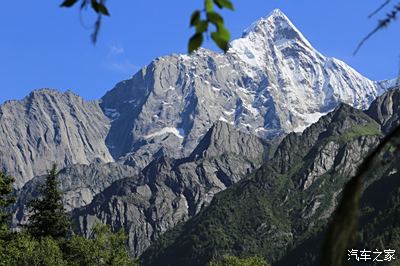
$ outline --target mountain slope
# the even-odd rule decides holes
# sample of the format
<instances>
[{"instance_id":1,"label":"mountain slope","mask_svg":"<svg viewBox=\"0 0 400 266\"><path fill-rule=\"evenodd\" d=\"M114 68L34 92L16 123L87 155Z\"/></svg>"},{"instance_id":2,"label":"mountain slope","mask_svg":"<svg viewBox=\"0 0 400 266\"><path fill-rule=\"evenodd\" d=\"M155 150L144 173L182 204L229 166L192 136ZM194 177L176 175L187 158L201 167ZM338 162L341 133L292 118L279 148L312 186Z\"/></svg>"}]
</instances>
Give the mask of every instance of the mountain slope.
<instances>
[{"instance_id":1,"label":"mountain slope","mask_svg":"<svg viewBox=\"0 0 400 266\"><path fill-rule=\"evenodd\" d=\"M108 118L103 114L97 102L87 102L78 96L69 91L63 94L54 90L43 89L35 91L21 101L9 101L0 106L0 168L16 178L15 186L19 188L34 176L45 174L54 162L60 167L77 163L88 164L95 161L104 162L114 161L105 144L105 139L110 126Z\"/></svg>"},{"instance_id":2,"label":"mountain slope","mask_svg":"<svg viewBox=\"0 0 400 266\"><path fill-rule=\"evenodd\" d=\"M400 248L400 226L399 219L400 176L398 170L400 163L398 153L389 167L385 170L381 172L378 179L369 184L365 190L361 200L361 215L360 219L358 240L352 248L358 250L383 251L388 249L397 250ZM325 234L325 228L322 228L289 249L280 260L275 263L274 266L309 266L320 265L321 248ZM378 265L371 260L363 262L363 265ZM397 265L382 260L379 264L384 265ZM360 263L353 259L348 265L359 265ZM384 254L378 258L384 260ZM372 260L378 254L373 254Z\"/></svg>"},{"instance_id":3,"label":"mountain slope","mask_svg":"<svg viewBox=\"0 0 400 266\"><path fill-rule=\"evenodd\" d=\"M160 237L141 257L144 265L177 265L204 265L213 258L228 254L243 256L258 254L266 257L269 262L275 262L283 256L288 248L295 247L324 226L335 207L343 185L353 175L357 166L370 150L377 145L382 135L380 128L384 123L378 124L380 117L371 117L366 114L372 111L363 112L346 105L342 105L333 112L325 116L304 131L301 135L292 133L285 137L272 158L253 174L215 196L210 205L193 218ZM390 165L367 177L367 185L393 170ZM376 102L380 106L386 106L390 99L398 97L400 91L394 91L380 97ZM388 113L382 121L392 121L391 117L397 117L398 113Z\"/></svg>"},{"instance_id":4,"label":"mountain slope","mask_svg":"<svg viewBox=\"0 0 400 266\"><path fill-rule=\"evenodd\" d=\"M277 140L288 134L271 160L271 165L263 168L255 176L256 183L246 180L225 194L230 202L227 206L238 213L232 218L224 205L217 208L219 226L224 225L226 217L234 220L243 216L251 216L252 210L246 210L246 204L235 206L234 201L243 198L258 207L255 221L236 225L234 232L251 227L264 218L272 223L261 228L254 235L256 239L269 236L277 240L267 257L275 259L274 250L285 246L313 228L315 217L326 220L334 206L334 200L347 176L351 175L360 159L377 142L381 128L385 133L397 120L378 117L397 112L396 105L398 98L390 96L394 104L376 104L376 121L361 111L349 107L367 108L373 99L384 91L384 86L365 78L341 61L319 54L282 12L275 10L268 16L254 23L239 39L232 42L228 52L222 55L202 48L191 55L173 55L157 58L128 80L120 82L99 101L87 102L70 92L64 94L49 90L36 91L23 100L6 103L0 107L0 167L17 178L16 188L21 188L15 219L18 223L28 217L24 206L47 170L53 162L64 168L60 176L67 206L72 209L80 232L87 235L95 221L109 223L114 229L123 228L128 232L130 248L133 254L138 255L163 233L177 224L194 216L209 203L215 194L229 187L257 169L269 155L271 147L262 140ZM255 250L255 243L249 236L239 239L222 234L222 245L235 244L234 250L240 254L240 249ZM319 188L330 191L325 198L319 199ZM199 256L203 260L215 251L211 248ZM305 223L293 223L298 216L305 218ZM242 193L238 187L254 184ZM280 204L287 209L274 211ZM335 112L318 119L333 109ZM302 135L290 132L300 132L306 129ZM327 206L324 213L320 206Z\"/></svg>"},{"instance_id":5,"label":"mountain slope","mask_svg":"<svg viewBox=\"0 0 400 266\"><path fill-rule=\"evenodd\" d=\"M378 250L391 249L398 250L400 247L399 234L400 230L399 215L398 211L400 190L399 168L400 162L400 151L393 153L385 153L385 161L390 164L384 167L378 165L372 174L363 179L365 188L361 201L361 214L359 226L359 235L358 240L353 248L360 250L364 249L373 251ZM291 248L275 265L278 266L294 265L299 266L306 266L319 265L320 250L324 237L325 231L321 228L305 239L298 245ZM373 102L367 113L379 123L384 132L389 133L400 123L399 116L398 101L400 94L400 90L394 90L386 93ZM383 265L395 265L384 261L379 263ZM377 265L373 262L362 262L366 265ZM360 262L353 261L352 265L356 265Z\"/></svg>"},{"instance_id":6,"label":"mountain slope","mask_svg":"<svg viewBox=\"0 0 400 266\"><path fill-rule=\"evenodd\" d=\"M268 16L257 21L246 31L241 38L232 42L229 51L225 54L218 54L203 48L190 55L173 55L158 58L140 71L131 79L120 83L102 98L102 108L113 121L107 144L115 158L132 165L143 167L152 160L152 156L162 145L172 157L184 157L190 154L201 138L216 121L221 120L231 124L240 130L268 139L294 131L300 132L324 114L334 109L339 103L343 102L358 108L367 108L372 100L384 91L382 86L364 77L341 61L320 55L281 11L275 10Z\"/></svg>"},{"instance_id":7,"label":"mountain slope","mask_svg":"<svg viewBox=\"0 0 400 266\"><path fill-rule=\"evenodd\" d=\"M88 236L95 221L110 224L115 231L123 227L128 234L131 253L138 256L156 239L167 230L171 229L180 222L184 221L198 213L203 207L208 205L214 195L230 186L259 167L268 153L270 147L259 138L239 132L229 125L223 122L218 122L209 130L191 156L181 159L175 160L161 153L159 157L151 162L142 172L139 178L126 178L115 182L108 188L103 191L87 206L74 210L73 215L81 233Z\"/></svg>"},{"instance_id":8,"label":"mountain slope","mask_svg":"<svg viewBox=\"0 0 400 266\"><path fill-rule=\"evenodd\" d=\"M160 234L197 213L210 202L215 193L225 189L256 169L264 162L273 147L259 138L238 131L230 125L220 121L212 126L189 157L176 160L169 157L162 148L157 152L154 160L141 172L136 168L116 163L83 165L71 165L61 170L58 176L60 181L59 188L64 196L65 207L72 212L78 231L88 236L95 222L109 223L114 230L124 228L128 234L131 253L137 256L155 240ZM44 180L44 176L38 176L27 182L21 190L14 211L14 225L26 223L29 214L26 205L33 198L37 196L37 188Z\"/></svg>"},{"instance_id":9,"label":"mountain slope","mask_svg":"<svg viewBox=\"0 0 400 266\"><path fill-rule=\"evenodd\" d=\"M226 55L202 49L190 55L173 55L157 58L128 80L120 82L97 102L86 102L70 92L63 94L50 90L36 91L22 101L13 101L1 105L0 119L1 141L0 167L17 178L16 187L20 187L34 176L43 174L53 161L62 166L79 163L88 164L97 161L110 162L115 160L142 169L153 160L161 147L172 158L188 157L210 127L219 120L231 124L237 129L265 139L272 139L294 131L300 132L342 102L358 108L367 108L370 102L388 88L381 82L374 82L364 77L341 61L321 55L281 11L275 9L271 14L256 22L244 32L243 37L232 42Z\"/></svg>"},{"instance_id":10,"label":"mountain slope","mask_svg":"<svg viewBox=\"0 0 400 266\"><path fill-rule=\"evenodd\" d=\"M137 169L116 163L93 163L88 165L80 164L70 165L60 170L58 174L59 186L59 190L63 195L64 201L64 205L67 211L84 206L92 202L93 198L98 194L102 192L114 182L124 178L138 178L139 174ZM46 175L38 176L33 178L24 185L19 192L17 201L13 208L13 227L22 224L26 224L29 216L29 212L27 206L30 201L38 196L38 187L44 183Z\"/></svg>"}]
</instances>

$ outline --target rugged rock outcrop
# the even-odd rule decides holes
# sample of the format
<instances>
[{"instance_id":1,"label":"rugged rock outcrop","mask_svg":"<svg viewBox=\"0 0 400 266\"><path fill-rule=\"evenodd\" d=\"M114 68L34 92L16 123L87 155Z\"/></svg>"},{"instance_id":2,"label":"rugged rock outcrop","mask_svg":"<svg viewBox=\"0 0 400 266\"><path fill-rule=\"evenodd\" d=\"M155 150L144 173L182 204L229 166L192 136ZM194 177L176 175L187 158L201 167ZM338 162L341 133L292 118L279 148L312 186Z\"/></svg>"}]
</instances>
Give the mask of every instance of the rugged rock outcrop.
<instances>
[{"instance_id":1,"label":"rugged rock outcrop","mask_svg":"<svg viewBox=\"0 0 400 266\"><path fill-rule=\"evenodd\" d=\"M209 128L218 120L224 121L245 132L267 139L295 131L299 133L323 115L333 110L342 102L358 108L367 108L372 100L384 91L387 87L367 79L338 59L326 57L319 53L281 11L275 10L268 16L259 20L243 33L243 37L232 42L227 54L219 54L202 48L191 55L173 55L158 58L137 73L132 79L121 82L103 97L101 107L113 122L106 142L114 157L133 165L143 167L152 160L152 156L162 145L172 157L185 157L189 155Z\"/></svg>"},{"instance_id":2,"label":"rugged rock outcrop","mask_svg":"<svg viewBox=\"0 0 400 266\"><path fill-rule=\"evenodd\" d=\"M399 90L394 90L386 93L380 97L378 97L376 101L373 102L367 112L367 114L374 118L380 125L381 123L382 128L385 133L389 133L396 126L400 124L400 95Z\"/></svg>"},{"instance_id":3,"label":"rugged rock outcrop","mask_svg":"<svg viewBox=\"0 0 400 266\"><path fill-rule=\"evenodd\" d=\"M69 91L63 93L53 90L45 89L34 91L21 101L8 101L0 106L0 169L15 177L15 185L18 189L26 182L35 176L45 174L54 162L61 167L77 163L88 164L95 162L110 162L114 161L105 144L105 139L108 133L110 125L109 120L103 113L96 101L88 102Z\"/></svg>"},{"instance_id":4,"label":"rugged rock outcrop","mask_svg":"<svg viewBox=\"0 0 400 266\"><path fill-rule=\"evenodd\" d=\"M269 262L277 262L283 255L287 248L295 248L324 227L336 205L344 184L353 176L357 167L372 148L379 144L380 139L398 123L399 109L390 105L400 94L400 90L386 93L373 102L370 109L364 112L343 104L308 128L302 134L292 133L285 137L276 150L273 157L253 174L233 185L215 196L209 206L193 218L169 231L156 240L142 256L143 265L180 265L204 265L213 258L227 254L246 256L253 254L260 254L266 257ZM365 187L374 186L381 179L397 173L397 166L395 162L378 167L369 175L364 177ZM388 187L388 191L393 189Z\"/></svg>"},{"instance_id":5,"label":"rugged rock outcrop","mask_svg":"<svg viewBox=\"0 0 400 266\"><path fill-rule=\"evenodd\" d=\"M165 231L195 215L205 206L209 204L215 194L235 183L258 168L265 160L273 147L261 139L236 130L233 126L220 121L212 126L189 157L178 159L171 158L161 149L155 156L151 163L141 171L133 167L116 163L81 165L72 165L61 170L58 177L60 181L59 187L64 196L65 205L67 210L71 211L79 231L85 235L89 235L93 225L97 222L110 224L115 231L124 227L129 237L129 245L132 253L137 256ZM27 204L31 199L37 196L37 187L43 183L45 176L38 176L27 182L20 192L14 212L14 225L26 223L29 216Z\"/></svg>"},{"instance_id":6,"label":"rugged rock outcrop","mask_svg":"<svg viewBox=\"0 0 400 266\"><path fill-rule=\"evenodd\" d=\"M136 256L140 255L149 245L163 233L177 224L188 219L198 213L203 207L207 206L215 194L225 189L253 171L259 167L271 147L259 138L237 131L231 126L223 122L218 122L209 130L191 156L182 159L176 160L163 155L152 161L142 172L142 179L126 178L115 182L108 188L95 197L89 205L74 211L73 214L82 234L89 234L95 222L100 222L110 224L114 230L124 227L129 237L129 246L132 253Z\"/></svg>"},{"instance_id":7,"label":"rugged rock outcrop","mask_svg":"<svg viewBox=\"0 0 400 266\"><path fill-rule=\"evenodd\" d=\"M121 179L126 178L138 179L140 175L138 170L129 166L123 165L116 163L108 163L104 164L98 163L94 163L89 165L78 164L68 166L60 170L58 174L59 186L59 190L63 195L64 201L64 205L67 211L84 206L92 202L93 198L98 194L102 192L114 182ZM44 183L46 175L42 175L34 178L27 182L19 192L18 199L14 207L13 224L15 226L26 223L29 217L29 212L27 205L32 199L38 197L38 187Z\"/></svg>"}]
</instances>

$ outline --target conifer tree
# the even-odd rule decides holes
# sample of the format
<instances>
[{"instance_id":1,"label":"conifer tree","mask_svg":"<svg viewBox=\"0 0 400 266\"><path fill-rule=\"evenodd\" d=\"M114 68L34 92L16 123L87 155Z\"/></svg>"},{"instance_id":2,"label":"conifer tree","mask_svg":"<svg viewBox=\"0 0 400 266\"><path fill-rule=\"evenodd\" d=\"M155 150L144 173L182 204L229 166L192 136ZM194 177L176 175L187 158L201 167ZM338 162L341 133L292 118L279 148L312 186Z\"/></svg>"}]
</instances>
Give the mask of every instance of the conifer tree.
<instances>
[{"instance_id":1,"label":"conifer tree","mask_svg":"<svg viewBox=\"0 0 400 266\"><path fill-rule=\"evenodd\" d=\"M27 226L28 232L33 236L37 238L42 238L48 236L58 239L66 237L70 228L70 218L64 207L61 194L57 187L57 169L56 165L53 165L46 178L46 183L39 189L39 197L33 200L29 205L32 215L29 219L29 223Z\"/></svg>"},{"instance_id":2,"label":"conifer tree","mask_svg":"<svg viewBox=\"0 0 400 266\"><path fill-rule=\"evenodd\" d=\"M10 216L7 211L6 208L15 201L15 198L11 196L12 188L12 184L14 180L13 178L1 172L0 173L0 237L5 233L8 231L8 224Z\"/></svg>"}]
</instances>

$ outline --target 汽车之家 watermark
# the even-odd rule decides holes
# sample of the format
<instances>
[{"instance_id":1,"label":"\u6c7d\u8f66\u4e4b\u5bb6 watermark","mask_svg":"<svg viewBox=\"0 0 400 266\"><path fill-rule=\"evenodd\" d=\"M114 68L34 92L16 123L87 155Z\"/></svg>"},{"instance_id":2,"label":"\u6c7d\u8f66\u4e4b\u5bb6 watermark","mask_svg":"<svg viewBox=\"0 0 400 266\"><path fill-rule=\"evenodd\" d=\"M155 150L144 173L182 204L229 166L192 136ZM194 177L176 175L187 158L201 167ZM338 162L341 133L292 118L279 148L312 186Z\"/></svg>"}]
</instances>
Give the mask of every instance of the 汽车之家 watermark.
<instances>
[{"instance_id":1,"label":"\u6c7d\u8f66\u4e4b\u5bb6 watermark","mask_svg":"<svg viewBox=\"0 0 400 266\"><path fill-rule=\"evenodd\" d=\"M364 249L362 250L350 249L352 250L348 250L348 260L363 261L389 262L395 260L395 250L390 249L386 249L382 251L375 249L375 251L368 250Z\"/></svg>"}]
</instances>

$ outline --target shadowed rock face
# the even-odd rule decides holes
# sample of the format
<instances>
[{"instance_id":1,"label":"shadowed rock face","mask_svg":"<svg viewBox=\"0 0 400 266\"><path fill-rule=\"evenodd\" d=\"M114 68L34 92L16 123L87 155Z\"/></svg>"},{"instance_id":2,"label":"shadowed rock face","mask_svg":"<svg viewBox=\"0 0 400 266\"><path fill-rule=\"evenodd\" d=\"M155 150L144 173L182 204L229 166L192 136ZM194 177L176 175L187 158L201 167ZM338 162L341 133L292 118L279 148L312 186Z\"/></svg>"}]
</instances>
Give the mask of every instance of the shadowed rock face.
<instances>
[{"instance_id":1,"label":"shadowed rock face","mask_svg":"<svg viewBox=\"0 0 400 266\"><path fill-rule=\"evenodd\" d=\"M391 105L400 94L399 90L386 93L373 102L369 110L364 112L344 104L309 127L301 134L291 133L282 140L271 159L252 174L215 196L207 208L194 218L168 232L155 242L142 256L143 265L157 265L162 261L167 265L204 265L214 257L223 254L231 254L239 256L247 256L251 254L262 254L271 262L276 262L283 255L282 251L289 247L294 248L293 254L300 260L294 260L289 256L285 256L281 265L316 265L315 260L307 259L303 253L296 252L298 245L300 251L305 249L319 254L317 248L308 242L308 250L301 242L307 239L313 239L315 233L325 226L331 214L335 208L343 186L355 173L358 166L371 149L375 147L383 136L399 123L400 109ZM382 178L398 173L398 162L394 161L393 164L383 166L364 178L364 185L374 190ZM387 191L394 190L389 185ZM367 236L373 232L366 230Z\"/></svg>"},{"instance_id":2,"label":"shadowed rock face","mask_svg":"<svg viewBox=\"0 0 400 266\"><path fill-rule=\"evenodd\" d=\"M260 166L269 148L261 139L235 130L232 126L222 122L218 122L209 130L191 156L177 160L168 157L163 154L148 165L142 172L142 179L128 178L115 182L111 186L95 197L91 204L73 212L74 218L79 225L81 233L88 235L95 221L110 224L114 230L124 228L128 234L130 251L136 256L140 255L148 246L164 232L180 222L184 221L198 213L203 207L207 206L216 193L227 188Z\"/></svg>"},{"instance_id":3,"label":"shadowed rock face","mask_svg":"<svg viewBox=\"0 0 400 266\"><path fill-rule=\"evenodd\" d=\"M102 192L114 182L121 179L126 178L138 179L141 176L138 170L129 166L123 165L116 163L107 163L103 164L99 163L95 163L88 165L78 164L68 166L60 171L58 175L59 185L60 192L63 194L64 201L64 205L67 211L84 206L92 202L93 198L98 194ZM46 176L37 176L26 183L20 191L17 201L13 209L13 225L24 224L26 223L29 217L29 212L26 205L34 198L38 197L38 187L44 183Z\"/></svg>"},{"instance_id":4,"label":"shadowed rock face","mask_svg":"<svg viewBox=\"0 0 400 266\"><path fill-rule=\"evenodd\" d=\"M0 106L0 168L16 178L15 185L18 189L34 176L45 174L54 162L60 167L78 163L87 164L94 162L112 162L113 160L104 142L110 126L109 120L103 113L96 101L88 102L70 92L60 93L54 90L45 89L32 92L29 96L20 101L9 101Z\"/></svg>"},{"instance_id":5,"label":"shadowed rock face","mask_svg":"<svg viewBox=\"0 0 400 266\"><path fill-rule=\"evenodd\" d=\"M391 132L400 122L400 94L399 90L392 90L377 98L370 107L366 113L375 119L382 126L382 130L386 133Z\"/></svg>"},{"instance_id":6,"label":"shadowed rock face","mask_svg":"<svg viewBox=\"0 0 400 266\"><path fill-rule=\"evenodd\" d=\"M140 255L158 236L178 223L184 221L198 213L203 207L208 205L215 193L225 189L253 171L261 165L270 152L271 145L256 137L238 131L230 125L223 122L218 122L213 125L200 142L191 156L178 160L171 158L162 150L156 153L156 157L141 173L135 168L117 163L82 165L74 165L61 170L58 177L60 181L59 187L64 196L65 205L67 210L71 210L79 231L85 235L89 235L94 223L99 222L110 224L115 231L123 227L128 234L131 252L136 256ZM44 175L30 180L21 190L14 212L14 225L26 223L29 216L26 205L31 199L37 196L37 188L44 180Z\"/></svg>"}]
</instances>

